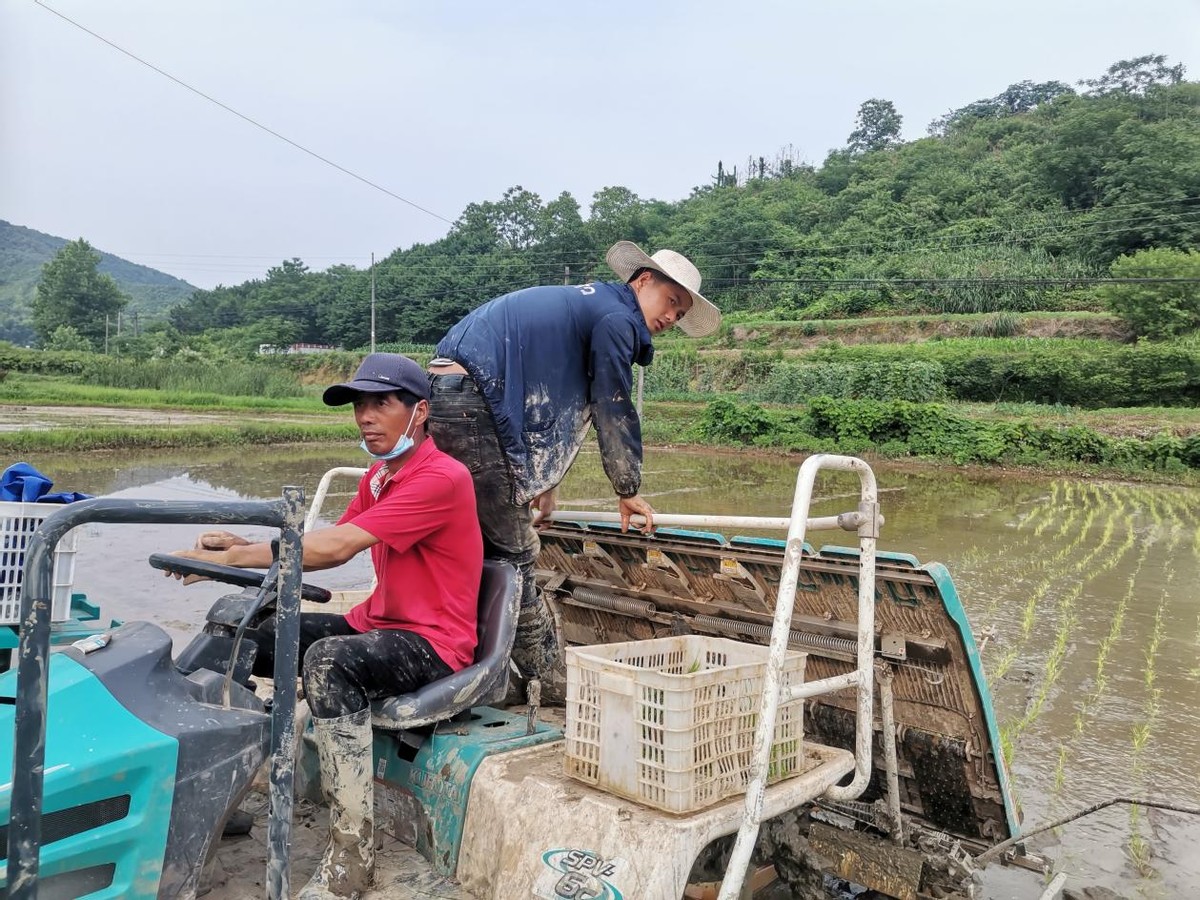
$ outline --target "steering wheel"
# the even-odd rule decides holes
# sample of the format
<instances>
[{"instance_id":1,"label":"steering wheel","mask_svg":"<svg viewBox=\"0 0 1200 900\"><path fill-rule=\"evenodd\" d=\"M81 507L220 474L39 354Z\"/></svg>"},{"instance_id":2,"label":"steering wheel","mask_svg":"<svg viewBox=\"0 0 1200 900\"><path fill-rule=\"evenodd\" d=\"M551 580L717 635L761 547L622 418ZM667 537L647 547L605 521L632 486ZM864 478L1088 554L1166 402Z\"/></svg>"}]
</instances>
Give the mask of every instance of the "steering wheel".
<instances>
[{"instance_id":1,"label":"steering wheel","mask_svg":"<svg viewBox=\"0 0 1200 900\"><path fill-rule=\"evenodd\" d=\"M155 553L149 556L149 563L152 568L185 575L195 575L236 586L256 588L264 583L264 575L256 570L251 570L211 563L164 553ZM301 583L301 599L324 604L333 597L329 590L315 585Z\"/></svg>"}]
</instances>

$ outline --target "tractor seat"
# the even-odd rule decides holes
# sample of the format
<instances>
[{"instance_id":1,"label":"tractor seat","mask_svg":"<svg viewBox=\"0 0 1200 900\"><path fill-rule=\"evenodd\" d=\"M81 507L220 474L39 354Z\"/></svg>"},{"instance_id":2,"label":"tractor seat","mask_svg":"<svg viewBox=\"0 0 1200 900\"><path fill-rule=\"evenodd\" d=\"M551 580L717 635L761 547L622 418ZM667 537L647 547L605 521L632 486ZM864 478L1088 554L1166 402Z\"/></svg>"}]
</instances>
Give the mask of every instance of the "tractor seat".
<instances>
[{"instance_id":1,"label":"tractor seat","mask_svg":"<svg viewBox=\"0 0 1200 900\"><path fill-rule=\"evenodd\" d=\"M484 560L479 597L477 630L478 638L474 662L465 668L410 693L372 702L372 725L382 730L399 731L409 730L452 718L464 710L501 701L507 692L510 656L515 636L519 602L515 569L506 562Z\"/></svg>"}]
</instances>

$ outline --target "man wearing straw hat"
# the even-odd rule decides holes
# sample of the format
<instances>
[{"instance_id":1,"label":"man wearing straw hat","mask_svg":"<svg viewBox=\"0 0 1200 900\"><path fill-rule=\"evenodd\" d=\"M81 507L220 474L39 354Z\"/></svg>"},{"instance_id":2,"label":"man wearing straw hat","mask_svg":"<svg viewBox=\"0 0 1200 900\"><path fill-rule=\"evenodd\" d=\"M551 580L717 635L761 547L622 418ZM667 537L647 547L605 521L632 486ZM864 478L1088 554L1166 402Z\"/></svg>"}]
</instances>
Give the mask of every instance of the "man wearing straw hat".
<instances>
[{"instance_id":1,"label":"man wearing straw hat","mask_svg":"<svg viewBox=\"0 0 1200 900\"><path fill-rule=\"evenodd\" d=\"M464 463L473 475L486 556L506 560L517 566L521 588L521 609L513 660L524 679L545 676L560 664L561 646L551 613L534 584L533 566L539 547L535 526L553 512L555 491L580 449L589 424L595 426L605 472L617 496L623 531L628 529L632 515L642 516L646 533L653 529L654 509L640 496L642 452L640 424L632 395L632 365L649 366L653 355L652 337L676 325L688 336L701 337L716 331L721 314L700 292L701 275L684 255L664 249L648 256L633 242L620 241L608 250L606 260L620 281L573 285L531 287L496 298L473 310L444 336L431 363L430 432L440 449Z\"/></svg>"}]
</instances>

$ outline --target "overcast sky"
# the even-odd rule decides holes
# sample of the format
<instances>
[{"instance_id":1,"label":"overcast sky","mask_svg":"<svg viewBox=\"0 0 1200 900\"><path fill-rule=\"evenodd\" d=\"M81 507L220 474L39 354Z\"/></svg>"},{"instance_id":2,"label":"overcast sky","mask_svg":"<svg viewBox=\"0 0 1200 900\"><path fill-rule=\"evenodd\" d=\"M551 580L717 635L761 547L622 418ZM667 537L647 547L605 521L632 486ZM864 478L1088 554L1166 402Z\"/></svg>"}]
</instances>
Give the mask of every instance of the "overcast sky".
<instances>
[{"instance_id":1,"label":"overcast sky","mask_svg":"<svg viewBox=\"0 0 1200 900\"><path fill-rule=\"evenodd\" d=\"M438 239L469 202L494 200L518 183L548 200L567 190L586 212L595 190L623 184L645 199L679 200L710 179L719 160L742 167L748 155L772 156L788 144L814 165L847 140L859 105L870 97L892 100L903 117L905 139L921 137L932 118L1022 80L1074 82L1099 75L1116 60L1160 52L1200 80L1200 0L942 0L749 0L436 2L299 0L0 0L0 219L68 238L84 237L94 246L208 287L260 277L269 266L298 255L316 270L341 262L365 267L371 255ZM134 60L56 15L47 7L295 143L443 218L427 214L300 151Z\"/></svg>"}]
</instances>

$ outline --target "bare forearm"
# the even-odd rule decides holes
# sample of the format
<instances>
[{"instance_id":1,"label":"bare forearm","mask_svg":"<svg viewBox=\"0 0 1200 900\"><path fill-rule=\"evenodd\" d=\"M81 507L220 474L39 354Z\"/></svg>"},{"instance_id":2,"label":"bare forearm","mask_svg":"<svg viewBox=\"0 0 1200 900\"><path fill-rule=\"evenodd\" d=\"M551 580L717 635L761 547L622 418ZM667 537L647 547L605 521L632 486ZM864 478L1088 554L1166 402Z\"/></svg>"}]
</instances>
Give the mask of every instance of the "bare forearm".
<instances>
[{"instance_id":1,"label":"bare forearm","mask_svg":"<svg viewBox=\"0 0 1200 900\"><path fill-rule=\"evenodd\" d=\"M304 571L318 571L341 565L376 540L356 526L339 526L310 532L304 536L302 566ZM230 535L206 541L207 535L200 542L208 545L201 549L182 551L179 555L203 561L240 568L268 568L273 562L272 546L270 542L233 543L234 536Z\"/></svg>"}]
</instances>

